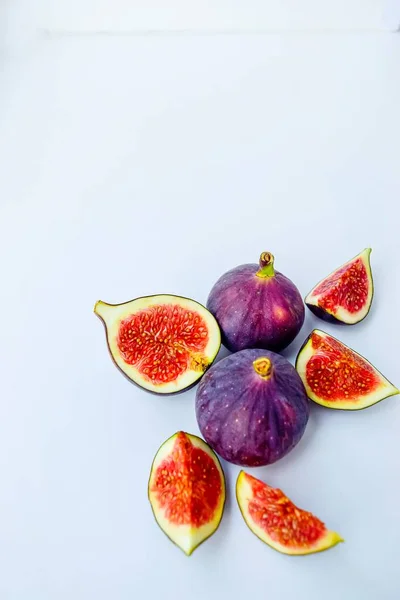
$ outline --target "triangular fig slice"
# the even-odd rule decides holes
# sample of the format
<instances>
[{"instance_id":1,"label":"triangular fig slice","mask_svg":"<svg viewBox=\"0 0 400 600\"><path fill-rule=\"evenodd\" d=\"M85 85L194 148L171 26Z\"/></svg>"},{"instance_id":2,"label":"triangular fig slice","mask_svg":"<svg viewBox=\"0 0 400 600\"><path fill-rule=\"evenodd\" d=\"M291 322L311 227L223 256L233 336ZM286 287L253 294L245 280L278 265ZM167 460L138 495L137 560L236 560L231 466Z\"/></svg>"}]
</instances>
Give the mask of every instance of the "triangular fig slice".
<instances>
[{"instance_id":1,"label":"triangular fig slice","mask_svg":"<svg viewBox=\"0 0 400 600\"><path fill-rule=\"evenodd\" d=\"M366 317L370 309L373 297L373 282L370 261L371 248L367 248L358 255L337 269L316 285L305 298L305 302L309 309L317 316L327 321L351 325L359 322Z\"/></svg>"},{"instance_id":2,"label":"triangular fig slice","mask_svg":"<svg viewBox=\"0 0 400 600\"><path fill-rule=\"evenodd\" d=\"M194 385L213 362L221 346L221 337L219 327L213 315L202 305L191 299L165 294L138 298L121 304L113 305L98 300L93 310L105 324L108 347L114 362L129 379L146 390L161 394L170 394L180 392Z\"/></svg>"},{"instance_id":3,"label":"triangular fig slice","mask_svg":"<svg viewBox=\"0 0 400 600\"><path fill-rule=\"evenodd\" d=\"M332 336L320 330L316 329L311 332L300 350L296 362L296 368L304 384L308 397L316 403L333 409L357 410L366 408L388 397L399 393L399 390L390 383L372 364L359 354Z\"/></svg>"},{"instance_id":4,"label":"triangular fig slice","mask_svg":"<svg viewBox=\"0 0 400 600\"><path fill-rule=\"evenodd\" d=\"M236 490L237 501L243 517L250 530L265 543L281 553L292 555L304 555L319 552L332 547L339 543L344 541L338 533L328 530L322 521L309 512L299 508L279 489L271 487L262 481L241 470L237 479Z\"/></svg>"},{"instance_id":5,"label":"triangular fig slice","mask_svg":"<svg viewBox=\"0 0 400 600\"><path fill-rule=\"evenodd\" d=\"M225 501L225 480L222 468L216 455L200 437L179 431L162 444L153 461L148 487L148 495L155 518L160 527L169 538L188 555L216 531L222 518Z\"/></svg>"}]
</instances>

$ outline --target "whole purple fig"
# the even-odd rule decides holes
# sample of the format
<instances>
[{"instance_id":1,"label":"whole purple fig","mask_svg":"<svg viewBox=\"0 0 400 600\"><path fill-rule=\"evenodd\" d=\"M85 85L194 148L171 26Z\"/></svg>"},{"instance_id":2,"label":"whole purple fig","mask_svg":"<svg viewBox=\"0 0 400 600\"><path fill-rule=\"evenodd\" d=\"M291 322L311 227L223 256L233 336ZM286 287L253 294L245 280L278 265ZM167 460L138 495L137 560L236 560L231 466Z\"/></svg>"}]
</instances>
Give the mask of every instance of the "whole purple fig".
<instances>
[{"instance_id":1,"label":"whole purple fig","mask_svg":"<svg viewBox=\"0 0 400 600\"><path fill-rule=\"evenodd\" d=\"M259 349L247 349L231 355L212 366L203 377L197 389L196 398L196 416L201 433L208 444L221 456L226 460L243 466L258 466L270 464L285 456L301 439L309 418L310 403L301 379L292 365L283 357L275 353Z\"/></svg>"},{"instance_id":2,"label":"whole purple fig","mask_svg":"<svg viewBox=\"0 0 400 600\"><path fill-rule=\"evenodd\" d=\"M274 269L274 257L270 252L263 252L260 258L259 264L249 264L241 265L223 274L213 287L208 298L207 307L215 317L221 329L223 344L233 352L248 348L262 348L274 351L280 351L289 345L299 332L304 322L305 310L302 298L299 291L292 281Z\"/></svg>"}]
</instances>

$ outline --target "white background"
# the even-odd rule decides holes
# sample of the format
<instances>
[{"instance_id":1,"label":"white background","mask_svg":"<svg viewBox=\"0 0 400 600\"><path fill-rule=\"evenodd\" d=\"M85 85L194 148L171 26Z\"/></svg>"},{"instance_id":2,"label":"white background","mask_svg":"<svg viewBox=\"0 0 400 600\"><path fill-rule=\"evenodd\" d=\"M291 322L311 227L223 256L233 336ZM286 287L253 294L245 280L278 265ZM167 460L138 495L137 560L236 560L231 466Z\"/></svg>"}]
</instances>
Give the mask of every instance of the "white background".
<instances>
[{"instance_id":1,"label":"white background","mask_svg":"<svg viewBox=\"0 0 400 600\"><path fill-rule=\"evenodd\" d=\"M281 488L299 505L314 512L346 539L346 543L322 554L299 558L284 557L265 546L248 531L236 506L233 490L238 467L224 464L228 483L227 507L219 531L189 558L172 545L154 523L145 493L151 460L161 442L180 428L198 434L193 407L195 390L170 398L152 396L133 386L118 373L108 356L103 328L92 312L96 299L117 303L141 295L166 291L205 301L212 284L223 271L243 262L256 262L260 251L273 251L277 268L293 279L304 295L322 276L369 245L377 290L371 313L363 323L349 329L326 325L308 314L300 336L285 353L291 361L311 328L320 326L360 351L399 386L399 292L400 34L391 33L398 21L381 21L380 2L346 2L303 18L298 3L285 2L286 12L257 13L256 1L250 18L221 4L214 14L182 12L180 18L126 14L120 1L116 12L104 1L95 12L91 2L41 3L2 2L0 16L0 243L2 280L0 370L0 599L9 600L237 599L241 598L395 600L399 594L398 574L400 526L400 404L397 396L359 413L332 412L314 406L307 431L299 446L278 464L255 471L256 475ZM253 29L276 30L232 34L232 29ZM169 26L169 35L144 32Z\"/></svg>"}]
</instances>

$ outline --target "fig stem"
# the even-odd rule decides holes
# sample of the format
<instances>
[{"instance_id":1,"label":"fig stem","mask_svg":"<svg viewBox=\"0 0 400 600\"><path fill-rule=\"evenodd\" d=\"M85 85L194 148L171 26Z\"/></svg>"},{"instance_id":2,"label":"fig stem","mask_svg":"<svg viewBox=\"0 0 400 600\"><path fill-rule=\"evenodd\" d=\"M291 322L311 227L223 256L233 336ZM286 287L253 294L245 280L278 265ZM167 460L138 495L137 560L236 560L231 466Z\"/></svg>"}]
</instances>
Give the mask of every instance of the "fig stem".
<instances>
[{"instance_id":1,"label":"fig stem","mask_svg":"<svg viewBox=\"0 0 400 600\"><path fill-rule=\"evenodd\" d=\"M273 277L275 275L274 264L274 256L269 252L264 252L260 255L259 264L260 267L256 274L258 277L263 278Z\"/></svg>"},{"instance_id":2,"label":"fig stem","mask_svg":"<svg viewBox=\"0 0 400 600\"><path fill-rule=\"evenodd\" d=\"M259 375L264 379L268 379L271 377L272 371L272 364L270 359L266 357L261 357L253 361L253 365L255 372Z\"/></svg>"}]
</instances>

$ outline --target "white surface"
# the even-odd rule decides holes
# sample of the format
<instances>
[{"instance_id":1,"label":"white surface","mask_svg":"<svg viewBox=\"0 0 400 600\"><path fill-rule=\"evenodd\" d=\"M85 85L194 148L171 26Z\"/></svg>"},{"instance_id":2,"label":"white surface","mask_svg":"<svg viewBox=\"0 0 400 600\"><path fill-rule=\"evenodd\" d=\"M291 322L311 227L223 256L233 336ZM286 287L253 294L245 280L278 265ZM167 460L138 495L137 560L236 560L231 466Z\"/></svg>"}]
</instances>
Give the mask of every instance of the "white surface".
<instances>
[{"instance_id":1,"label":"white surface","mask_svg":"<svg viewBox=\"0 0 400 600\"><path fill-rule=\"evenodd\" d=\"M38 34L56 37L62 35L121 35L128 36L186 34L219 34L230 35L240 32L253 32L256 36L265 33L323 32L327 33L340 32L373 32L396 31L400 25L400 0L301 0L245 0L215 0L208 2L201 0L106 0L74 0L53 2L49 0L3 0L0 4L0 44L21 46L21 41L36 39Z\"/></svg>"},{"instance_id":2,"label":"white surface","mask_svg":"<svg viewBox=\"0 0 400 600\"><path fill-rule=\"evenodd\" d=\"M390 27L390 19L393 9L397 3L397 17L399 17L399 0L330 0L322 2L318 0L250 0L244 2L237 0L215 0L209 3L202 0L171 0L167 3L163 0L73 0L67 3L50 3L46 0L39 0L43 11L39 15L40 21L50 29L86 31L111 31L174 29L208 29L219 30L223 29L312 30L318 29L333 30L340 28L346 30L357 29L362 30L379 29Z\"/></svg>"},{"instance_id":3,"label":"white surface","mask_svg":"<svg viewBox=\"0 0 400 600\"><path fill-rule=\"evenodd\" d=\"M173 398L154 397L134 387L117 372L108 355L102 325L91 312L97 298L116 302L160 291L188 295L204 303L211 285L222 272L239 263L256 260L261 250L274 251L278 268L294 280L303 294L333 268L370 244L377 293L369 318L353 328L328 327L308 314L304 328L286 354L291 360L312 326L323 326L367 357L399 386L399 231L400 36L379 34L176 37L24 39L24 44L3 44L0 80L0 245L2 260L2 308L0 455L0 599L5 600L123 600L133 598L211 600L247 598L377 600L397 600L400 526L400 402L396 396L360 413L332 412L314 407L304 440L286 459L255 474L280 487L301 506L310 509L343 535L347 542L326 553L302 558L284 557L266 547L248 531L235 504L233 490L238 468L225 465L230 493L221 529L189 558L172 545L155 524L145 494L151 460L160 443L179 428L198 433L193 408L194 390Z\"/></svg>"}]
</instances>

